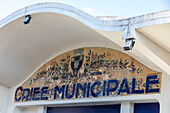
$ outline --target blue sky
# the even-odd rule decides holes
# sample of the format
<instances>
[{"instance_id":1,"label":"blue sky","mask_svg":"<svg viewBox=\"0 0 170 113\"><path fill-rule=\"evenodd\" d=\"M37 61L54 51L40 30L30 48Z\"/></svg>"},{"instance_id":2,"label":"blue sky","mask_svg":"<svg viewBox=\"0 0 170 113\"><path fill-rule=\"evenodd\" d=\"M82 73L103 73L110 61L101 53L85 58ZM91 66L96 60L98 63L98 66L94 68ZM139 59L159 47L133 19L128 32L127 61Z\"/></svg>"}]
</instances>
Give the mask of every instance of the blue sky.
<instances>
[{"instance_id":1,"label":"blue sky","mask_svg":"<svg viewBox=\"0 0 170 113\"><path fill-rule=\"evenodd\" d=\"M19 9L29 5L44 2L53 2L64 3L72 6L82 10L88 13L93 16L113 16L128 17L132 17L145 14L162 11L165 10L170 10L170 0L0 0L0 20L7 16L11 13Z\"/></svg>"}]
</instances>

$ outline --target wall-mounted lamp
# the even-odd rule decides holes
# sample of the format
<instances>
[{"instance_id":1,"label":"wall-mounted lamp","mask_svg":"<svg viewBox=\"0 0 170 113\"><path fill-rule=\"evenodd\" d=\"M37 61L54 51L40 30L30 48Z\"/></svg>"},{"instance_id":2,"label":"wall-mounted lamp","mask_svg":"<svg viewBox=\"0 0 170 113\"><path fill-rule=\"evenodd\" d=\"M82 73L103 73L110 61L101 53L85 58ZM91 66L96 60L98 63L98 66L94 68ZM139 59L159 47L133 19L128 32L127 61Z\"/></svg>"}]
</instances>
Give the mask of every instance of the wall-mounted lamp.
<instances>
[{"instance_id":1,"label":"wall-mounted lamp","mask_svg":"<svg viewBox=\"0 0 170 113\"><path fill-rule=\"evenodd\" d=\"M132 50L133 46L134 48L135 41L133 40L135 40L134 36L135 32L135 28L131 25L130 24L124 29L123 34L122 40L123 39L125 39L125 43L123 47L124 51L127 51Z\"/></svg>"},{"instance_id":2,"label":"wall-mounted lamp","mask_svg":"<svg viewBox=\"0 0 170 113\"><path fill-rule=\"evenodd\" d=\"M126 38L125 43L123 47L124 51L127 51L132 50L133 46L134 47L135 42L133 38L131 39L127 39Z\"/></svg>"},{"instance_id":3,"label":"wall-mounted lamp","mask_svg":"<svg viewBox=\"0 0 170 113\"><path fill-rule=\"evenodd\" d=\"M31 19L31 17L32 16L28 15L26 16L25 17L25 18L23 22L25 25L30 23Z\"/></svg>"}]
</instances>

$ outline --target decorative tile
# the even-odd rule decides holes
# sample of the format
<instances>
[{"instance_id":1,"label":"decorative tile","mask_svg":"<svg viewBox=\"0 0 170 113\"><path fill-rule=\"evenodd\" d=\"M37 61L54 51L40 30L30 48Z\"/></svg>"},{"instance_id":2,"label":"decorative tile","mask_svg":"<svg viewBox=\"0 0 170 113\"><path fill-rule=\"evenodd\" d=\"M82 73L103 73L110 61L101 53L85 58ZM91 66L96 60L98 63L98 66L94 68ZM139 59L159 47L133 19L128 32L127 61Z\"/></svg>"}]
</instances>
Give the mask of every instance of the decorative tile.
<instances>
[{"instance_id":1,"label":"decorative tile","mask_svg":"<svg viewBox=\"0 0 170 113\"><path fill-rule=\"evenodd\" d=\"M119 96L124 95L122 96L133 94L151 94L160 93L161 89L161 78L162 74L158 72L152 70L137 61L131 57L121 52L114 50L106 48L101 48L96 47L92 48L82 48L67 52L56 57L48 62L39 69L27 80L20 87L16 89L15 98L15 102L30 101L51 100L72 99L79 98L77 99L86 98L92 98L110 96Z\"/></svg>"}]
</instances>

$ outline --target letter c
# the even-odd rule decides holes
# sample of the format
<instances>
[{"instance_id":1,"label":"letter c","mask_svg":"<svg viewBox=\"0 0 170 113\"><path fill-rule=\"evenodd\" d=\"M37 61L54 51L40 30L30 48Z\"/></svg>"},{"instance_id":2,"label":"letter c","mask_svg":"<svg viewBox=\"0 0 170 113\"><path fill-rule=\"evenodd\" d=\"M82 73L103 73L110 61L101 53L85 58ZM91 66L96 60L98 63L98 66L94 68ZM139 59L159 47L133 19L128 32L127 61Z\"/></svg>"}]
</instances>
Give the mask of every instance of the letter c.
<instances>
[{"instance_id":1,"label":"letter c","mask_svg":"<svg viewBox=\"0 0 170 113\"><path fill-rule=\"evenodd\" d=\"M98 97L100 95L101 91L100 92L101 89L96 92L96 93L93 91L95 86L98 85L96 86L100 86L101 84L101 82L100 81L96 81L96 83L95 81L91 87L91 95L94 97Z\"/></svg>"},{"instance_id":2,"label":"letter c","mask_svg":"<svg viewBox=\"0 0 170 113\"><path fill-rule=\"evenodd\" d=\"M23 88L21 86L19 87L18 87L15 93L15 101L17 101L17 102L21 100L21 98L22 94L19 95L19 98L17 98L17 94L19 90L22 92L23 92Z\"/></svg>"}]
</instances>

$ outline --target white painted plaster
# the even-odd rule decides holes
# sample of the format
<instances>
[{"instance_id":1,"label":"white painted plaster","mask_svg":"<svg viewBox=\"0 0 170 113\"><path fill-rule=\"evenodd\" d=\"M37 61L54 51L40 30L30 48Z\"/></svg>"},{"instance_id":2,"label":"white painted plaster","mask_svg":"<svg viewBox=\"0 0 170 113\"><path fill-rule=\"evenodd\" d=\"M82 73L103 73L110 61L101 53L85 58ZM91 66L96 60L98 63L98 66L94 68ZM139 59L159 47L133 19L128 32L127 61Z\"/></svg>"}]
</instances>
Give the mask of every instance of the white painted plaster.
<instances>
[{"instance_id":1,"label":"white painted plaster","mask_svg":"<svg viewBox=\"0 0 170 113\"><path fill-rule=\"evenodd\" d=\"M38 107L30 107L28 108L24 108L22 112L23 113L44 113L40 111Z\"/></svg>"},{"instance_id":2,"label":"white painted plaster","mask_svg":"<svg viewBox=\"0 0 170 113\"><path fill-rule=\"evenodd\" d=\"M2 101L0 101L0 109L2 109L2 113L39 113L44 111L44 108L38 106L47 106L51 105L56 106L64 106L69 105L71 106L83 104L85 105L89 105L92 103L102 104L113 103L111 104L117 103L121 103L122 101L122 106L124 106L125 107L121 109L122 113L124 113L124 110L128 110L129 112L130 113L132 108L131 104L128 103L133 102L151 102L158 100L160 103L160 109L161 113L168 113L170 110L170 101L169 103L170 98L169 96L170 92L169 88L170 84L170 76L168 76L167 71L162 68L164 68L168 69L166 65L161 65L162 67L161 72L163 72L162 77L163 78L162 83L162 87L161 94L139 95L124 96L95 98L89 99L84 99L66 100L44 101L38 101L18 103L14 103L14 96L16 88L22 84L26 79L16 86L11 87L8 92L8 88L2 87L0 87L0 89L2 93L0 91L0 99L2 99ZM122 46L124 43L124 41L115 36L112 31L123 31L129 21L129 19L109 21L100 20L93 17L75 8L62 4L48 3L44 3L42 4L38 4L24 8L14 13L1 21L0 22L0 26L1 28L16 19L28 14L33 14L43 12L52 12L61 14L66 15L70 17L72 17L78 20L91 28L95 29L96 31L97 32L101 34L107 38L111 41L115 43L119 46ZM166 22L170 22L169 17L170 10L165 12L159 13L152 15L146 15L138 17L135 18L135 17L130 20L132 25L133 23L136 28L144 27L142 26L154 25L158 24L165 23L162 19L166 18ZM141 54L145 56L146 53L146 55L150 54L151 59L147 58L143 60L148 60L154 62L152 63L157 62L157 57L159 57L151 53L151 51L147 48L145 53L139 53L139 51L143 50L142 46L137 47L141 49L135 49L135 50L131 52L139 58ZM70 47L69 49L59 51L62 53L63 51L72 50L72 49L80 47L80 45L76 45L78 46ZM93 46L88 44L84 44L85 47L91 46ZM165 62L160 62L160 64L163 64L167 62ZM41 64L34 72L39 68L39 67L43 65ZM118 33L117 36L118 36L122 33ZM151 24L147 23L151 21ZM154 55L154 59L152 61L152 59ZM31 73L29 76L33 75ZM152 16L154 17L149 17Z\"/></svg>"},{"instance_id":3,"label":"white painted plaster","mask_svg":"<svg viewBox=\"0 0 170 113\"><path fill-rule=\"evenodd\" d=\"M47 108L44 106L39 106L37 112L38 113L47 113Z\"/></svg>"},{"instance_id":4,"label":"white painted plaster","mask_svg":"<svg viewBox=\"0 0 170 113\"><path fill-rule=\"evenodd\" d=\"M8 88L4 87L5 86L0 85L0 113L6 113L7 108L8 104L7 106L8 98L8 93L9 95L8 90Z\"/></svg>"},{"instance_id":5,"label":"white painted plaster","mask_svg":"<svg viewBox=\"0 0 170 113\"><path fill-rule=\"evenodd\" d=\"M134 103L130 102L121 102L121 113L133 113L134 111Z\"/></svg>"},{"instance_id":6,"label":"white painted plaster","mask_svg":"<svg viewBox=\"0 0 170 113\"><path fill-rule=\"evenodd\" d=\"M15 107L13 111L13 113L22 113L23 111L23 109L18 107Z\"/></svg>"}]
</instances>

